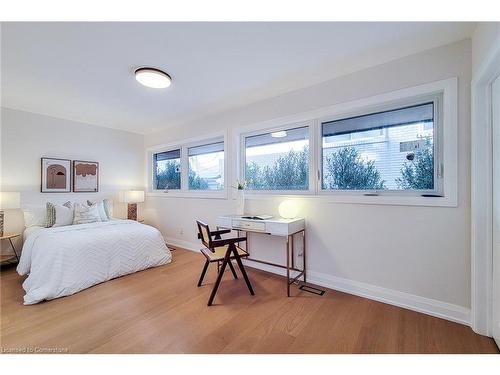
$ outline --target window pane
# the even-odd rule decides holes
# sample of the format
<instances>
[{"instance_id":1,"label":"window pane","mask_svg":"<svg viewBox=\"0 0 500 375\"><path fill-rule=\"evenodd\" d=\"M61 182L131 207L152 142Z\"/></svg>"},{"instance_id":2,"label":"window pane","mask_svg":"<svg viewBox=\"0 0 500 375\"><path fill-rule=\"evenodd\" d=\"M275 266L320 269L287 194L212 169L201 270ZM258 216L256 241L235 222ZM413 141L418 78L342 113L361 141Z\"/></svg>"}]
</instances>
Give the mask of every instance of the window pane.
<instances>
[{"instance_id":1,"label":"window pane","mask_svg":"<svg viewBox=\"0 0 500 375\"><path fill-rule=\"evenodd\" d=\"M434 103L430 102L419 105L328 122L322 124L322 169L323 175L322 188L340 190L434 190Z\"/></svg>"},{"instance_id":2,"label":"window pane","mask_svg":"<svg viewBox=\"0 0 500 375\"><path fill-rule=\"evenodd\" d=\"M189 189L198 190L220 190L224 189L224 143L222 142L188 148L189 164Z\"/></svg>"},{"instance_id":3,"label":"window pane","mask_svg":"<svg viewBox=\"0 0 500 375\"><path fill-rule=\"evenodd\" d=\"M154 159L154 174L155 188L160 190L167 189L180 189L181 182L180 163L180 149L154 154L153 161Z\"/></svg>"},{"instance_id":4,"label":"window pane","mask_svg":"<svg viewBox=\"0 0 500 375\"><path fill-rule=\"evenodd\" d=\"M246 158L245 179L248 189L261 190L309 190L309 152L308 127L299 128L247 137L245 138Z\"/></svg>"}]
</instances>

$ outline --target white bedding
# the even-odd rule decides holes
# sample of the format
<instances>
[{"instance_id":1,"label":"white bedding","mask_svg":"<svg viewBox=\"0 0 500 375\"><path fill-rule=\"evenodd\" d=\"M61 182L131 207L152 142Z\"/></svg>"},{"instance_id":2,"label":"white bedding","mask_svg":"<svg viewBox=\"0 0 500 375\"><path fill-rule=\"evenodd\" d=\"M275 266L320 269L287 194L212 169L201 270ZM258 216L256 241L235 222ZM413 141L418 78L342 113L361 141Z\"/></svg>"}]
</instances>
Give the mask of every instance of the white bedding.
<instances>
[{"instance_id":1,"label":"white bedding","mask_svg":"<svg viewBox=\"0 0 500 375\"><path fill-rule=\"evenodd\" d=\"M45 227L37 226L32 226L25 229L23 233L23 241L27 241L25 240L32 234L41 230L45 229Z\"/></svg>"},{"instance_id":2,"label":"white bedding","mask_svg":"<svg viewBox=\"0 0 500 375\"><path fill-rule=\"evenodd\" d=\"M17 271L21 275L29 275L22 285L25 291L24 304L33 304L42 301L70 295L96 284L121 276L149 268L169 263L171 259L171 254L158 230L150 226L127 220L113 220L113 221L48 228L33 228L25 236L25 241Z\"/></svg>"}]
</instances>

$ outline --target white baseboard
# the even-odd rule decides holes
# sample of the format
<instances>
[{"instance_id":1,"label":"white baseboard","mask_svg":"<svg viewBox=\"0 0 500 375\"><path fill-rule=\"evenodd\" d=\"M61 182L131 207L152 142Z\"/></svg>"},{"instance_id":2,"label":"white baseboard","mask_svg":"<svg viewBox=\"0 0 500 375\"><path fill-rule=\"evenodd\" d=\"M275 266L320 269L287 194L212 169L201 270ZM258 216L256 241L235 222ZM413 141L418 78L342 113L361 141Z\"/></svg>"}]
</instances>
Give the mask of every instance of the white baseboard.
<instances>
[{"instance_id":1,"label":"white baseboard","mask_svg":"<svg viewBox=\"0 0 500 375\"><path fill-rule=\"evenodd\" d=\"M177 247L188 250L193 251L199 251L203 246L199 243L194 243L187 241L179 239L164 237L166 243L171 247Z\"/></svg>"},{"instance_id":2,"label":"white baseboard","mask_svg":"<svg viewBox=\"0 0 500 375\"><path fill-rule=\"evenodd\" d=\"M466 325L470 325L470 309L461 306L424 297L357 281L338 277L313 271L308 271L307 276L307 281L311 283L331 289L351 294L415 311L448 320ZM202 245L199 244L172 238L166 238L166 243L185 249L198 252ZM244 262L250 267L281 275L285 275L285 270L263 264L251 262Z\"/></svg>"},{"instance_id":3,"label":"white baseboard","mask_svg":"<svg viewBox=\"0 0 500 375\"><path fill-rule=\"evenodd\" d=\"M412 310L466 325L470 325L470 309L461 306L416 295L352 280L346 279L312 271L308 272L308 281L312 283L333 289L385 303Z\"/></svg>"}]
</instances>

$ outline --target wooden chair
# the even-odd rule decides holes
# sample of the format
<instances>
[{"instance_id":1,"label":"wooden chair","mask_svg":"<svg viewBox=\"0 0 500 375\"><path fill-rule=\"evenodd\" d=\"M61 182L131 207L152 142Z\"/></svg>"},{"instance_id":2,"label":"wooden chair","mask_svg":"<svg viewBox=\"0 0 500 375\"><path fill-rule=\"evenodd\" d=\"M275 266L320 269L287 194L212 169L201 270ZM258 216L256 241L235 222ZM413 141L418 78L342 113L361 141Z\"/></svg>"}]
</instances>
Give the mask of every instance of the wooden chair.
<instances>
[{"instance_id":1,"label":"wooden chair","mask_svg":"<svg viewBox=\"0 0 500 375\"><path fill-rule=\"evenodd\" d=\"M250 255L244 250L235 244L246 241L246 237L241 237L226 239L222 239L221 235L232 231L226 230L210 231L209 226L201 221L197 221L198 231L199 231L198 238L200 238L205 248L201 249L201 253L205 256L206 260L198 284L199 288L202 284L203 280L210 263L218 262L218 275L207 305L211 307L226 267L228 264L235 279L239 278L238 277L231 261L235 259L244 278L251 295L254 295L254 292L241 259ZM221 261L222 265L219 267Z\"/></svg>"}]
</instances>

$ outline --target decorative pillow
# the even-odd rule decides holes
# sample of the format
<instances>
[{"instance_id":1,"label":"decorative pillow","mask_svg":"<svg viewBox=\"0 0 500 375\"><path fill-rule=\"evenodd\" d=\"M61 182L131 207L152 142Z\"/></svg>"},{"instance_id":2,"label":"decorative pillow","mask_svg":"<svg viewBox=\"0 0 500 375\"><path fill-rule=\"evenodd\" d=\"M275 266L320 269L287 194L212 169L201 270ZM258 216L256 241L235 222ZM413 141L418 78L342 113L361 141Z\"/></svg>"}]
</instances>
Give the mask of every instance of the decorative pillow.
<instances>
[{"instance_id":1,"label":"decorative pillow","mask_svg":"<svg viewBox=\"0 0 500 375\"><path fill-rule=\"evenodd\" d=\"M101 221L106 222L104 221L109 221L108 216L106 213L103 201L96 202L92 202L89 200L87 200L87 204L90 206L96 205L95 206L97 207Z\"/></svg>"},{"instance_id":2,"label":"decorative pillow","mask_svg":"<svg viewBox=\"0 0 500 375\"><path fill-rule=\"evenodd\" d=\"M89 206L86 204L81 204L77 203L74 207L74 212L73 225L82 224L97 222L102 222L96 205Z\"/></svg>"},{"instance_id":3,"label":"decorative pillow","mask_svg":"<svg viewBox=\"0 0 500 375\"><path fill-rule=\"evenodd\" d=\"M53 227L57 227L69 225L72 225L74 216L74 210L73 205L71 202L67 202L62 205L54 205L55 210L56 214L55 221Z\"/></svg>"},{"instance_id":4,"label":"decorative pillow","mask_svg":"<svg viewBox=\"0 0 500 375\"><path fill-rule=\"evenodd\" d=\"M56 214L55 207L54 203L48 202L46 204L46 222L45 227L48 228L53 226L55 222L56 218Z\"/></svg>"},{"instance_id":5,"label":"decorative pillow","mask_svg":"<svg viewBox=\"0 0 500 375\"><path fill-rule=\"evenodd\" d=\"M45 227L53 227L56 221L56 211L55 206L57 205L50 202L47 202L46 207L47 212L46 217L46 223ZM72 203L68 200L67 202L62 205L64 206L73 209L72 207Z\"/></svg>"},{"instance_id":6,"label":"decorative pillow","mask_svg":"<svg viewBox=\"0 0 500 375\"><path fill-rule=\"evenodd\" d=\"M25 226L27 228L34 226L38 226L45 227L47 220L47 211L46 206L40 205L23 205L23 211Z\"/></svg>"},{"instance_id":7,"label":"decorative pillow","mask_svg":"<svg viewBox=\"0 0 500 375\"><path fill-rule=\"evenodd\" d=\"M109 199L105 199L103 200L104 208L105 212L108 218L108 220L111 220L113 217L113 201Z\"/></svg>"}]
</instances>

